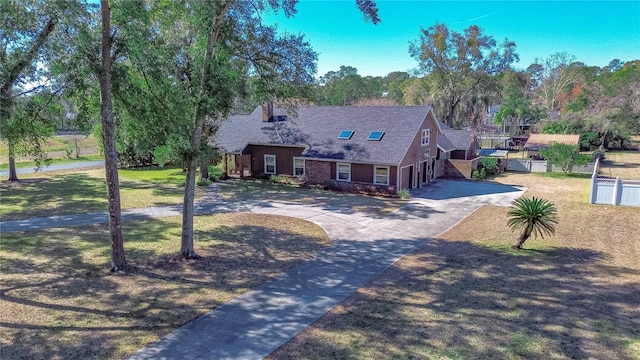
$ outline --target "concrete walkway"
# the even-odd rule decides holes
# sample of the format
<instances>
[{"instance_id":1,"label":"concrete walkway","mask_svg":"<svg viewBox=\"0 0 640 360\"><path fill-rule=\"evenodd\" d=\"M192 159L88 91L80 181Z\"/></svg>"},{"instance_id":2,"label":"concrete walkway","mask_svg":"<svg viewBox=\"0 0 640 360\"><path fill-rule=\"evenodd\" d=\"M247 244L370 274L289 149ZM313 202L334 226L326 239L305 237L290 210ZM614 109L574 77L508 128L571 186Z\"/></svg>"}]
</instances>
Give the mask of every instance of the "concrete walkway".
<instances>
[{"instance_id":1,"label":"concrete walkway","mask_svg":"<svg viewBox=\"0 0 640 360\"><path fill-rule=\"evenodd\" d=\"M373 217L365 211L355 211L347 204L330 208L314 203L303 204L294 202L247 202L215 203L215 192L210 192L198 203L198 213L239 211L289 216L314 222L324 229L333 243L314 257L289 270L280 276L224 304L137 352L129 359L261 359L272 352L344 300L357 289L365 285L403 256L456 224L484 204L508 205L523 193L524 189L498 184L441 180L412 192L412 199L396 211L383 217ZM34 225L40 228L60 222L70 225L80 225L84 221L106 221L106 214L89 214L24 221L12 221L0 223L3 232L13 229L32 229ZM162 216L179 214L180 208L137 209L123 213L125 218Z\"/></svg>"}]
</instances>

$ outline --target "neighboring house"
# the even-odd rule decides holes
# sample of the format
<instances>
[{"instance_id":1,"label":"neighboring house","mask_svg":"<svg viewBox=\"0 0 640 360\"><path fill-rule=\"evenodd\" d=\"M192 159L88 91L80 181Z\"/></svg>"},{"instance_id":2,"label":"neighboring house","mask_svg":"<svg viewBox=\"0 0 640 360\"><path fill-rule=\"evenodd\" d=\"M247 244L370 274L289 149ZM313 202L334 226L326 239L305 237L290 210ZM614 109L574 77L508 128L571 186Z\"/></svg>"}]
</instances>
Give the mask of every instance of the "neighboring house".
<instances>
[{"instance_id":1,"label":"neighboring house","mask_svg":"<svg viewBox=\"0 0 640 360\"><path fill-rule=\"evenodd\" d=\"M526 143L524 146L524 150L527 151L527 156L531 157L533 156L537 156L539 150L545 148L549 147L553 143L561 143L574 146L579 146L580 135L572 134L531 134L528 138Z\"/></svg>"},{"instance_id":2,"label":"neighboring house","mask_svg":"<svg viewBox=\"0 0 640 360\"><path fill-rule=\"evenodd\" d=\"M367 106L297 107L296 116L286 115L285 111L267 104L257 108L250 115L233 115L221 125L214 138L210 140L211 145L234 157L235 170L241 174L250 173L254 175L273 175L304 176L309 184L327 184L343 188L364 185L389 192L416 187L431 180L437 154L437 139L441 131L431 106Z\"/></svg>"}]
</instances>

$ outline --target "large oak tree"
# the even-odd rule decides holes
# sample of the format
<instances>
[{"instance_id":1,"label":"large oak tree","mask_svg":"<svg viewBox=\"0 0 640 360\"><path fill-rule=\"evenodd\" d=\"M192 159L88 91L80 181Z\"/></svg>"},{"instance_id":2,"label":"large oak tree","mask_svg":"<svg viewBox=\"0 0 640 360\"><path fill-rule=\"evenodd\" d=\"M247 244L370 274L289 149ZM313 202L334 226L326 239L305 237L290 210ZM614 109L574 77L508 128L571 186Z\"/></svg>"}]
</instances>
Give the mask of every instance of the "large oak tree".
<instances>
[{"instance_id":1,"label":"large oak tree","mask_svg":"<svg viewBox=\"0 0 640 360\"><path fill-rule=\"evenodd\" d=\"M462 32L453 31L444 24L437 23L427 29L423 29L419 39L410 44L409 52L419 63L420 68L425 74L429 74L433 82L432 86L436 112L449 127L460 127L468 119L460 118L459 109L464 106L472 111L480 109L479 105L482 96L492 87L493 76L503 72L514 62L518 60L518 56L515 51L516 46L514 42L507 39L499 44L490 36L485 34L479 26L471 25Z\"/></svg>"}]
</instances>

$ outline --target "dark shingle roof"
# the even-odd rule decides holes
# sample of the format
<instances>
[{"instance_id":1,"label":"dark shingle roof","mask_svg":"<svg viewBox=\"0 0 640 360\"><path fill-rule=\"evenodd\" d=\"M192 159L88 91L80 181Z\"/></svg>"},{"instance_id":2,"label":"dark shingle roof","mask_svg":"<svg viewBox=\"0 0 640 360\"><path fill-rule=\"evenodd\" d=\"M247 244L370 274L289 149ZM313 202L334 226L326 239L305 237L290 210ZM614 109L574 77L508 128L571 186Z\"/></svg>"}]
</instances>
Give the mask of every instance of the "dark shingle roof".
<instances>
[{"instance_id":1,"label":"dark shingle roof","mask_svg":"<svg viewBox=\"0 0 640 360\"><path fill-rule=\"evenodd\" d=\"M451 141L444 135L442 134L438 136L437 143L438 147L440 147L443 151L447 152L451 151L456 150L456 149L455 145L451 143Z\"/></svg>"},{"instance_id":2,"label":"dark shingle roof","mask_svg":"<svg viewBox=\"0 0 640 360\"><path fill-rule=\"evenodd\" d=\"M448 138L455 147L455 150L468 150L472 143L472 136L473 132L465 130L443 130L443 134Z\"/></svg>"},{"instance_id":3,"label":"dark shingle roof","mask_svg":"<svg viewBox=\"0 0 640 360\"><path fill-rule=\"evenodd\" d=\"M254 144L300 146L305 148L303 157L342 160L352 162L361 162L383 164L399 164L421 127L423 122L432 106L397 106L365 107L335 106L331 107L318 106L296 108L297 117L289 116L286 121L262 122L262 107L258 107L250 115L234 115L222 124L210 143L228 153L240 153L248 144ZM384 135L380 141L372 141L366 140L371 131L383 131ZM347 140L339 140L338 136L342 130L353 130L354 134ZM283 110L275 109L274 114L284 114Z\"/></svg>"}]
</instances>

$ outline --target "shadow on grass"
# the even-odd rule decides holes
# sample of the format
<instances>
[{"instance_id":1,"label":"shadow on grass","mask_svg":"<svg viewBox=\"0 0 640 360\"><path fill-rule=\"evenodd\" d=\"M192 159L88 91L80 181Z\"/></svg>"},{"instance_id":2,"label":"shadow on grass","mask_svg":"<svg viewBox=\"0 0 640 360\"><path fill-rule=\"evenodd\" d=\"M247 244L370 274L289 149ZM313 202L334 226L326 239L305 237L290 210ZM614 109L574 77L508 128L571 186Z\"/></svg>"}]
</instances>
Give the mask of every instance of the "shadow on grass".
<instances>
[{"instance_id":1,"label":"shadow on grass","mask_svg":"<svg viewBox=\"0 0 640 360\"><path fill-rule=\"evenodd\" d=\"M640 271L602 264L605 255L596 251L566 248L525 251L526 256L503 249L491 249L466 242L445 241L434 239L383 273L369 286L360 290L327 315L271 355L270 359L319 358L365 359L372 358L436 358L447 357L475 359L480 358L605 358L628 359L638 355L628 346L640 341L640 285L637 281Z\"/></svg>"},{"instance_id":2,"label":"shadow on grass","mask_svg":"<svg viewBox=\"0 0 640 360\"><path fill-rule=\"evenodd\" d=\"M100 211L106 209L106 188L103 181L82 173L74 173L48 178L26 179L16 183L6 181L0 182L0 194L3 204L8 206L2 213L3 220L10 220L23 218L48 216L65 213L89 212Z\"/></svg>"},{"instance_id":3,"label":"shadow on grass","mask_svg":"<svg viewBox=\"0 0 640 360\"><path fill-rule=\"evenodd\" d=\"M58 358L73 359L96 358L121 358L143 346L148 342L173 330L251 288L277 275L325 246L327 238L312 238L296 232L244 225L201 226L196 232L196 248L201 258L197 260L184 260L179 257L179 221L159 220L130 222L125 225L125 247L129 269L125 274L114 275L107 272L109 250L107 229L105 225L3 235L2 265L0 279L2 315L0 319L0 358Z\"/></svg>"},{"instance_id":4,"label":"shadow on grass","mask_svg":"<svg viewBox=\"0 0 640 360\"><path fill-rule=\"evenodd\" d=\"M0 195L2 199L3 207L1 212L3 221L52 216L98 212L107 211L107 197L105 180L82 173L74 173L51 176L47 178L24 179L18 182L12 182L4 181L0 182ZM120 190L123 209L135 207L164 206L182 203L184 192L184 176L180 174L175 175L169 170L148 169L145 175L145 170L122 170L133 176L132 180L122 175L120 182ZM196 197L203 191L197 190Z\"/></svg>"}]
</instances>

